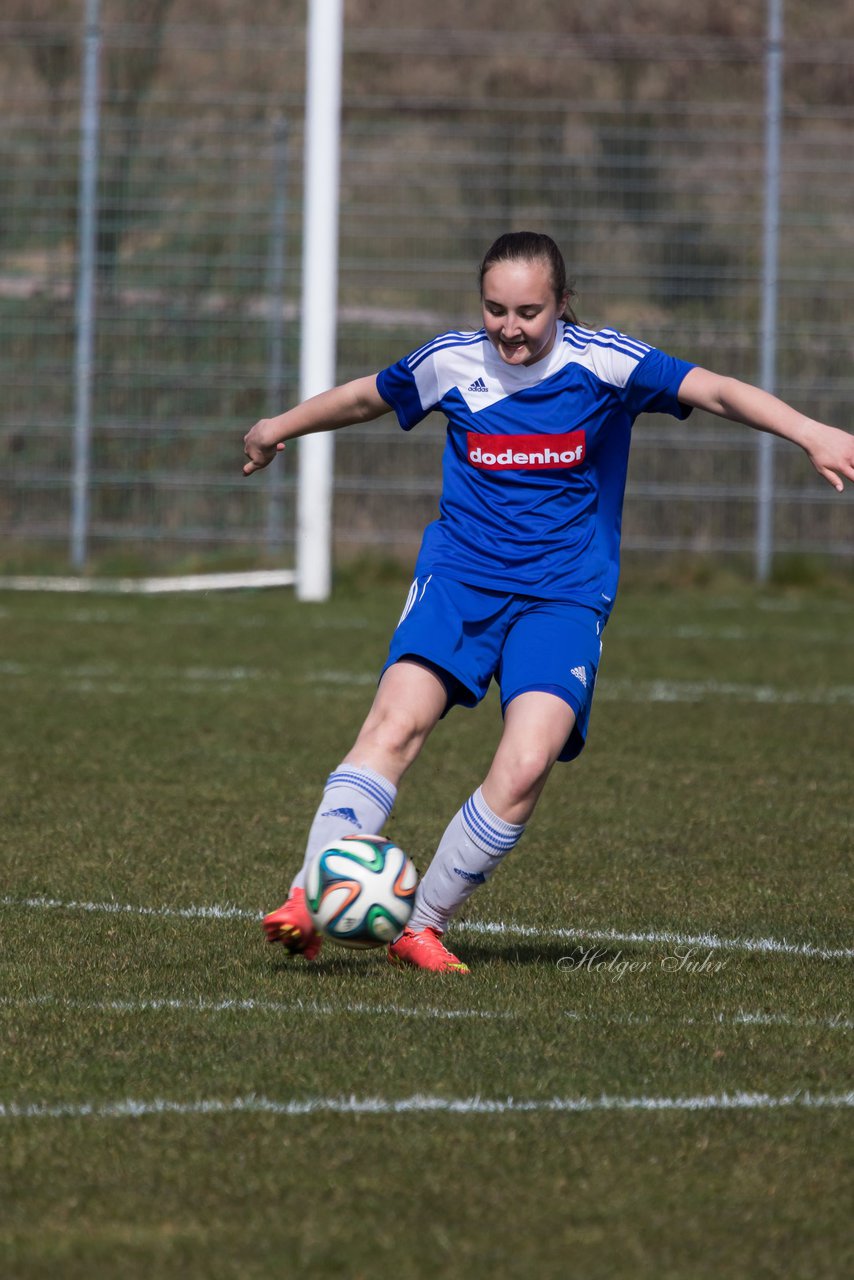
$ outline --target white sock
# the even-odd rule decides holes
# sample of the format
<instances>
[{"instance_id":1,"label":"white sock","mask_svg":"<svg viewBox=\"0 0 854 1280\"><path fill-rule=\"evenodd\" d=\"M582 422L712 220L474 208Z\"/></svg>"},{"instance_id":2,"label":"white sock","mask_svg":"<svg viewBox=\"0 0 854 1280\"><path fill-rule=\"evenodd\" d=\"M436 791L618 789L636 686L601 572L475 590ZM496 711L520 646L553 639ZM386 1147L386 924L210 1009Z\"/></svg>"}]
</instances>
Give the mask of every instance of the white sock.
<instances>
[{"instance_id":1,"label":"white sock","mask_svg":"<svg viewBox=\"0 0 854 1280\"><path fill-rule=\"evenodd\" d=\"M369 768L345 763L340 765L327 779L322 799L310 829L302 866L292 882L291 888L304 887L304 879L308 865L320 850L342 836L354 834L380 835L396 799L397 788L383 776Z\"/></svg>"},{"instance_id":2,"label":"white sock","mask_svg":"<svg viewBox=\"0 0 854 1280\"><path fill-rule=\"evenodd\" d=\"M479 885L485 882L497 868L503 858L517 843L525 828L524 824L511 824L496 816L487 804L479 787L449 823L430 866L418 885L413 913L408 925L411 929L419 931L428 926L443 932L449 921Z\"/></svg>"}]
</instances>

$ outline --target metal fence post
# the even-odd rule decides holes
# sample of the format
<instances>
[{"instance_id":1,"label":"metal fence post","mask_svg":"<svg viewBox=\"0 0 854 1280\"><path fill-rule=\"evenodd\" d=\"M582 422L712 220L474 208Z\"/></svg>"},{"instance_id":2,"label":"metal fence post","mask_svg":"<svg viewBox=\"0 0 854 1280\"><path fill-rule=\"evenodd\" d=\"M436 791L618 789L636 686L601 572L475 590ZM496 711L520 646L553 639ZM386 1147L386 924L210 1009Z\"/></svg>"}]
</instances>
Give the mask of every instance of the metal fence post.
<instances>
[{"instance_id":1,"label":"metal fence post","mask_svg":"<svg viewBox=\"0 0 854 1280\"><path fill-rule=\"evenodd\" d=\"M81 104L78 212L78 259L76 301L75 407L73 451L70 563L77 571L84 569L87 558L91 448L91 435L95 302L99 103L99 67L101 42L99 0L86 0L84 23L84 60Z\"/></svg>"},{"instance_id":2,"label":"metal fence post","mask_svg":"<svg viewBox=\"0 0 854 1280\"><path fill-rule=\"evenodd\" d=\"M761 323L760 384L767 392L776 392L776 365L780 192L781 115L783 44L783 0L768 0L768 28L765 64L766 72L765 125L765 170ZM755 562L755 577L761 583L767 582L771 574L774 548L774 437L763 433L758 443L757 512Z\"/></svg>"},{"instance_id":3,"label":"metal fence post","mask_svg":"<svg viewBox=\"0 0 854 1280\"><path fill-rule=\"evenodd\" d=\"M269 298L267 392L267 416L274 416L283 411L282 399L284 387L284 321L289 127L286 117L278 116L273 123L273 192L267 289ZM266 545L268 552L273 552L282 545L284 534L284 457L267 470Z\"/></svg>"}]
</instances>

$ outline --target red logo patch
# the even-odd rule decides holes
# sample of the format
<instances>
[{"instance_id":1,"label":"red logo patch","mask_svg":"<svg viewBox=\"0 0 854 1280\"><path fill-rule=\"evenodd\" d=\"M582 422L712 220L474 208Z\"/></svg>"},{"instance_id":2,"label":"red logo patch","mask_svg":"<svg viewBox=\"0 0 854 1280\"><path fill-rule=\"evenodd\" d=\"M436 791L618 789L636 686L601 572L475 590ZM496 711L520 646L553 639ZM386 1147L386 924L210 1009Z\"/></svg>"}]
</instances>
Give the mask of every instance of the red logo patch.
<instances>
[{"instance_id":1,"label":"red logo patch","mask_svg":"<svg viewBox=\"0 0 854 1280\"><path fill-rule=\"evenodd\" d=\"M509 435L491 436L471 432L467 433L468 462L479 468L490 470L519 469L564 469L577 466L584 460L586 443L584 429L557 435Z\"/></svg>"}]
</instances>

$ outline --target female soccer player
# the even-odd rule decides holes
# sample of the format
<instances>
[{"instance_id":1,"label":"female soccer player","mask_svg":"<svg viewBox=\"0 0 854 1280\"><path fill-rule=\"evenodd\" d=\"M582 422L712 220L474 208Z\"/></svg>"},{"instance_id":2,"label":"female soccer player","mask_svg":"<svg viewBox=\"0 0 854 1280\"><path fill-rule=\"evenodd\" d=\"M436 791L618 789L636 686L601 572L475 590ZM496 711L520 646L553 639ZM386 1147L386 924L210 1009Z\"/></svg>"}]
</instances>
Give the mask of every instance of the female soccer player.
<instances>
[{"instance_id":1,"label":"female soccer player","mask_svg":"<svg viewBox=\"0 0 854 1280\"><path fill-rule=\"evenodd\" d=\"M454 705L474 706L483 698L493 676L499 685L505 725L485 780L453 816L419 885L410 924L388 950L392 963L466 974L469 968L445 946L442 935L456 912L520 839L555 761L574 759L584 746L604 630L617 590L621 515L632 423L645 410L686 418L694 406L797 443L828 482L841 491L843 476L854 480L854 435L811 419L758 388L686 363L612 329L587 330L573 316L564 260L553 239L523 231L502 236L489 248L480 268L482 328L474 332L447 331L382 371L323 392L275 418L261 420L245 435L246 475L268 465L288 439L371 420L393 409L404 431L438 408L448 419L439 517L425 532L411 588L371 708L351 750L328 778L288 900L263 920L267 937L312 960L322 945L305 906L304 869L319 850L344 834L381 832L394 803L399 783L439 719Z\"/></svg>"}]
</instances>

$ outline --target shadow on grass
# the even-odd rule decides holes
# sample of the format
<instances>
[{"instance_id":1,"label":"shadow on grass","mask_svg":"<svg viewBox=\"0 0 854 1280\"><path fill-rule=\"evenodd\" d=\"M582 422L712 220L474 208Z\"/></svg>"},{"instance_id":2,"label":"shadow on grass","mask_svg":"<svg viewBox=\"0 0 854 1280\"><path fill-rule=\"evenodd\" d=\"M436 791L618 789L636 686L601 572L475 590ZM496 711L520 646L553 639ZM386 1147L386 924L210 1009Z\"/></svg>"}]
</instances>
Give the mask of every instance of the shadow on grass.
<instances>
[{"instance_id":1,"label":"shadow on grass","mask_svg":"<svg viewBox=\"0 0 854 1280\"><path fill-rule=\"evenodd\" d=\"M447 939L451 949L473 969L502 965L555 967L568 969L603 968L637 958L642 959L646 953L625 948L613 949L592 944L571 946L565 942L533 941L528 940L510 941L476 937L470 938L464 935ZM377 961L385 962L385 948L351 952L334 945L327 945L317 961L307 962L299 957L290 957L281 952L271 958L270 967L274 973L289 973L314 974L319 977L362 975L366 977L376 973Z\"/></svg>"},{"instance_id":2,"label":"shadow on grass","mask_svg":"<svg viewBox=\"0 0 854 1280\"><path fill-rule=\"evenodd\" d=\"M493 965L497 964L536 965L551 967L581 968L587 965L606 966L610 963L633 958L633 954L625 948L613 949L591 944L570 944L558 941L534 941L523 939L516 941L464 937L453 944L454 949L470 965Z\"/></svg>"}]
</instances>

